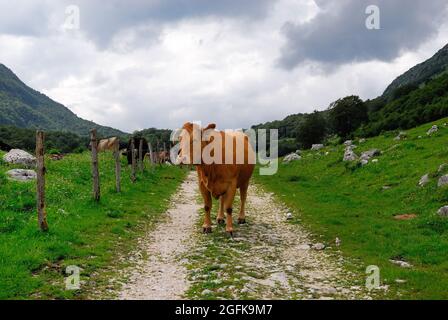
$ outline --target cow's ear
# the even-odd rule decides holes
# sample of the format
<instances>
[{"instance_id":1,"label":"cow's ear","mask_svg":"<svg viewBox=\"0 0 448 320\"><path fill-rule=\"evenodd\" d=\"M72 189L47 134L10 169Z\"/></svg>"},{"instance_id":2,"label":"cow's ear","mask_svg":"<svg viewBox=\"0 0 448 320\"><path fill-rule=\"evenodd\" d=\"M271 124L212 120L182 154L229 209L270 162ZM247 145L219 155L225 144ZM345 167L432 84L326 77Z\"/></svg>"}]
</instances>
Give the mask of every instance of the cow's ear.
<instances>
[{"instance_id":1,"label":"cow's ear","mask_svg":"<svg viewBox=\"0 0 448 320\"><path fill-rule=\"evenodd\" d=\"M205 129L204 127L204 131L211 129L215 129L216 128L216 124L212 123L213 124L209 124Z\"/></svg>"}]
</instances>

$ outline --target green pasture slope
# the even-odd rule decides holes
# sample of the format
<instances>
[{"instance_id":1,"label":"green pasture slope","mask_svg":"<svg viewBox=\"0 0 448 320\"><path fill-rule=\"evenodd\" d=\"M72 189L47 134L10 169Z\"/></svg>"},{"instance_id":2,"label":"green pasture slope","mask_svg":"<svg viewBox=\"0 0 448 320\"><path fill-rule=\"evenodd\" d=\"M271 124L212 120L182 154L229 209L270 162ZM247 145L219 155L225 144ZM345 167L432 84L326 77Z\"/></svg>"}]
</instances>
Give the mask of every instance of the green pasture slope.
<instances>
[{"instance_id":1,"label":"green pasture slope","mask_svg":"<svg viewBox=\"0 0 448 320\"><path fill-rule=\"evenodd\" d=\"M291 223L302 224L309 227L314 233L323 235L327 243L333 246L336 236L341 239L341 249L343 253L359 262L359 271L364 272L367 265L376 265L380 267L382 283L390 286L389 294L391 298L413 299L448 299L448 218L442 218L437 215L437 210L444 205L448 205L448 188L437 188L438 169L441 164L448 163L448 127L442 126L448 119L443 119L408 131L407 139L400 141L394 141L397 131L373 138L362 144L355 140L357 154L376 147L383 152L376 163L370 163L364 167L342 162L344 145L328 146L319 152L308 151L303 154L302 160L288 164L280 164L278 172L275 176L257 176L256 180L272 191L294 211L294 218ZM403 259L414 266L408 270L389 263L389 259ZM426 173L430 174L431 182L423 188L418 186L419 179ZM414 220L398 221L393 217L400 214L417 214ZM439 132L428 138L425 132L434 124L439 125ZM405 280L405 283L396 283L397 279Z\"/></svg>"},{"instance_id":2,"label":"green pasture slope","mask_svg":"<svg viewBox=\"0 0 448 320\"><path fill-rule=\"evenodd\" d=\"M117 254L126 252L135 246L137 238L157 220L167 207L169 198L185 177L186 172L176 167L157 167L153 170L148 169L142 174L138 174L138 181L133 186L129 179L130 171L123 158L122 187L122 194L115 193L114 161L111 154L100 154L100 173L102 198L99 204L93 202L91 194L92 185L89 153L70 155L60 161L47 160L47 207L49 232L43 233L38 228L35 207L35 183L21 183L9 181L4 173L12 167L0 162L0 299L33 299L86 298L93 287L107 287L107 280L118 268ZM65 291L65 268L69 265L76 265L82 268L80 280L85 282L80 291ZM5 154L0 152L0 158Z\"/></svg>"}]
</instances>

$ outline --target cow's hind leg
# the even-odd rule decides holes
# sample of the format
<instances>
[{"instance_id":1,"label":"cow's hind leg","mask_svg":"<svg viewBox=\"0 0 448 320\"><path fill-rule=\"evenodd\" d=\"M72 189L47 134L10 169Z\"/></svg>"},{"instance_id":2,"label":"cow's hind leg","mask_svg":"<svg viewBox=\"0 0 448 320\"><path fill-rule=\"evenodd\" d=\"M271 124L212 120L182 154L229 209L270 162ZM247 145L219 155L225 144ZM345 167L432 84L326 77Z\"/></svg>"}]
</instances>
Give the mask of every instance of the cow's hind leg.
<instances>
[{"instance_id":1,"label":"cow's hind leg","mask_svg":"<svg viewBox=\"0 0 448 320\"><path fill-rule=\"evenodd\" d=\"M224 196L221 196L219 200L219 204L220 202L217 218L217 223L219 224L223 224L225 223L224 208Z\"/></svg>"},{"instance_id":2,"label":"cow's hind leg","mask_svg":"<svg viewBox=\"0 0 448 320\"><path fill-rule=\"evenodd\" d=\"M246 223L245 214L245 206L247 197L248 183L247 185L241 186L240 189L240 194L241 206L239 215L238 220L238 224L244 224Z\"/></svg>"},{"instance_id":3,"label":"cow's hind leg","mask_svg":"<svg viewBox=\"0 0 448 320\"><path fill-rule=\"evenodd\" d=\"M206 233L210 233L212 232L211 223L211 217L210 217L212 206L212 199L211 194L201 182L199 184L201 193L204 200L204 207L205 215L203 227L203 232Z\"/></svg>"},{"instance_id":4,"label":"cow's hind leg","mask_svg":"<svg viewBox=\"0 0 448 320\"><path fill-rule=\"evenodd\" d=\"M236 192L236 184L235 184L231 186L223 196L224 200L224 207L226 214L226 232L230 234L231 235L233 235L233 220L232 216L233 210L233 205L234 199Z\"/></svg>"}]
</instances>

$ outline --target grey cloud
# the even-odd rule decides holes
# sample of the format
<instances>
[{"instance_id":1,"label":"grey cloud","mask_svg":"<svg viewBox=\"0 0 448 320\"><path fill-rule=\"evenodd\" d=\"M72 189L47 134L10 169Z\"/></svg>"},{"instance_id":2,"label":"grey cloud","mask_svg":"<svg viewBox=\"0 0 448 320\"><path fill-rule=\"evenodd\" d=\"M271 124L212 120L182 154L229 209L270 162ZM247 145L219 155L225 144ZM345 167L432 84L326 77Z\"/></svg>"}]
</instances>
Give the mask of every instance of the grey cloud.
<instances>
[{"instance_id":1,"label":"grey cloud","mask_svg":"<svg viewBox=\"0 0 448 320\"><path fill-rule=\"evenodd\" d=\"M222 1L200 0L110 0L106 1L94 0L72 0L52 1L40 0L36 1L22 0L16 0L13 4L4 0L0 0L0 33L17 35L38 36L53 32L49 23L52 18L56 26L63 24L65 17L65 8L69 5L76 5L80 7L81 31L102 48L106 48L117 33L126 29L145 26L153 26L147 34L141 34L143 38L156 36L153 32L154 26L161 27L166 24L175 22L184 19L210 16L247 19L258 19L263 17L267 14L269 6L276 1L270 0L230 0Z\"/></svg>"},{"instance_id":2,"label":"grey cloud","mask_svg":"<svg viewBox=\"0 0 448 320\"><path fill-rule=\"evenodd\" d=\"M332 66L353 62L358 62L374 60L390 61L399 56L403 50L412 50L417 48L437 32L442 20L446 15L447 4L446 0L412 0L344 0L340 1L320 0L315 2L320 10L314 18L302 24L286 23L282 30L287 42L281 50L279 61L280 66L286 69L291 69L306 61L313 61ZM369 30L364 26L367 15L365 11L368 5L377 5L380 11L381 30Z\"/></svg>"}]
</instances>

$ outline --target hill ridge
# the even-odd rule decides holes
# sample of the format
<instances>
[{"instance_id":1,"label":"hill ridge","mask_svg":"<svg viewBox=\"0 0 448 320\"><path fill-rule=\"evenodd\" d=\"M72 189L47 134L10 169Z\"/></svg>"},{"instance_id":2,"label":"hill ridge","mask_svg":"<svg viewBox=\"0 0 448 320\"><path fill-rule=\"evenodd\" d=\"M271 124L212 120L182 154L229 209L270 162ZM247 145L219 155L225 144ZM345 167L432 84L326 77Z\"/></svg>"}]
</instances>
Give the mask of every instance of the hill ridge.
<instances>
[{"instance_id":1,"label":"hill ridge","mask_svg":"<svg viewBox=\"0 0 448 320\"><path fill-rule=\"evenodd\" d=\"M14 126L21 128L41 129L46 130L68 132L84 136L88 135L90 129L96 128L101 136L122 136L128 134L120 130L105 126L80 118L73 112L62 104L55 101L49 97L25 84L13 71L3 64L0 63L0 125Z\"/></svg>"}]
</instances>

